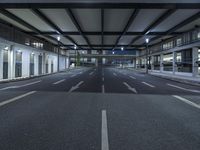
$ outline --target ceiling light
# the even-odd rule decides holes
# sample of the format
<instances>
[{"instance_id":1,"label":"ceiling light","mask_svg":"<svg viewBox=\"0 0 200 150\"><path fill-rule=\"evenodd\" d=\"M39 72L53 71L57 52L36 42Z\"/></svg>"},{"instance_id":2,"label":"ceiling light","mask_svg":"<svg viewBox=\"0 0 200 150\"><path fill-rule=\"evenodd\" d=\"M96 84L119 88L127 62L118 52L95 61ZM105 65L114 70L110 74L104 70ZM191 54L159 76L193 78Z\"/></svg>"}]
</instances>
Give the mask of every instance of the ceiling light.
<instances>
[{"instance_id":1,"label":"ceiling light","mask_svg":"<svg viewBox=\"0 0 200 150\"><path fill-rule=\"evenodd\" d=\"M145 39L146 43L149 43L149 39L147 38Z\"/></svg>"}]
</instances>

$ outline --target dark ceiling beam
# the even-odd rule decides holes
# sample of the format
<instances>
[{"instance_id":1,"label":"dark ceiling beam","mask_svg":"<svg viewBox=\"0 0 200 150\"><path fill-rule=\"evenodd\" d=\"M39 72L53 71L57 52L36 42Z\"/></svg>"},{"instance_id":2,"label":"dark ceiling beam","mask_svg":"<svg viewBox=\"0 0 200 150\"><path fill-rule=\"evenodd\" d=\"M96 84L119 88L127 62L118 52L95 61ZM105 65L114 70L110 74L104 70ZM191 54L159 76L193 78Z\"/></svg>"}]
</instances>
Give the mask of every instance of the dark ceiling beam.
<instances>
[{"instance_id":1,"label":"dark ceiling beam","mask_svg":"<svg viewBox=\"0 0 200 150\"><path fill-rule=\"evenodd\" d=\"M39 10L37 9L32 9L32 12L36 15L47 24L55 30L58 35L62 35L68 40L76 45L78 45L75 40L67 35L63 35L63 31L56 25L48 18Z\"/></svg>"},{"instance_id":2,"label":"dark ceiling beam","mask_svg":"<svg viewBox=\"0 0 200 150\"><path fill-rule=\"evenodd\" d=\"M200 18L200 11L198 12L192 16L186 19L180 23L176 25L170 29L166 31L166 35L169 35L179 29L192 22ZM163 36L157 36L151 39L150 38L150 42L154 41L162 37Z\"/></svg>"},{"instance_id":3,"label":"dark ceiling beam","mask_svg":"<svg viewBox=\"0 0 200 150\"><path fill-rule=\"evenodd\" d=\"M74 15L71 9L65 9L70 18L75 26L78 30L80 34L85 40L92 50L92 47L89 45L91 45L89 40L83 32L83 31L77 20Z\"/></svg>"},{"instance_id":4,"label":"dark ceiling beam","mask_svg":"<svg viewBox=\"0 0 200 150\"><path fill-rule=\"evenodd\" d=\"M104 9L101 9L101 41L102 49L103 51L104 39Z\"/></svg>"},{"instance_id":5,"label":"dark ceiling beam","mask_svg":"<svg viewBox=\"0 0 200 150\"><path fill-rule=\"evenodd\" d=\"M41 35L41 31L36 28L23 20L20 18L16 16L8 11L4 9L0 9L0 13L13 20L27 28L31 30L39 35ZM57 42L57 39L52 37L48 35L45 35L45 37L56 42ZM61 42L60 43L61 45L65 45ZM54 44L53 42L52 44Z\"/></svg>"},{"instance_id":6,"label":"dark ceiling beam","mask_svg":"<svg viewBox=\"0 0 200 150\"><path fill-rule=\"evenodd\" d=\"M131 45L127 47L132 47L133 49L133 47L136 48L143 47L146 45ZM94 44L90 45L93 47L97 47L101 48L102 46L101 44ZM111 48L115 45L110 44L108 45L103 45L104 48L105 47L110 47ZM117 45L116 47L120 48L122 47L126 47L128 46L126 45ZM87 45L79 45L84 49L86 47L90 48L89 47L88 45ZM62 45L64 46L68 46L69 47L74 45L69 45L71 44L67 45Z\"/></svg>"},{"instance_id":7,"label":"dark ceiling beam","mask_svg":"<svg viewBox=\"0 0 200 150\"><path fill-rule=\"evenodd\" d=\"M2 3L1 1L0 6L0 8L62 8L66 9L71 8L71 9L76 8L89 8L94 9L98 8L98 9L102 8L107 9L120 9L118 8L125 9L199 9L200 7L200 3L108 3L110 2L102 3L95 3L97 2L89 3L84 2L80 3L79 2L73 3L49 3L45 2L37 3L32 2L30 3Z\"/></svg>"},{"instance_id":8,"label":"dark ceiling beam","mask_svg":"<svg viewBox=\"0 0 200 150\"><path fill-rule=\"evenodd\" d=\"M104 36L118 36L122 34L123 32L110 31L110 32L105 31L103 32ZM141 35L145 35L145 33L143 32L127 32L123 35L128 36ZM70 31L72 32L68 31L70 32L62 32L62 35L66 36L69 35L67 36L74 35L80 35L80 33L75 31L76 32ZM91 31L93 32L83 32L85 36L86 35L90 35L101 36L102 34L102 32L95 32ZM165 36L166 34L166 32L149 32L148 35L158 35ZM49 31L51 32L41 32L42 35L60 35L56 32L55 32ZM174 32L170 33L170 35L179 35L183 33L184 32ZM37 33L33 32L24 32L31 35L37 35Z\"/></svg>"},{"instance_id":9,"label":"dark ceiling beam","mask_svg":"<svg viewBox=\"0 0 200 150\"><path fill-rule=\"evenodd\" d=\"M161 16L152 23L144 30L144 34L146 35L150 35L149 32L157 26L171 15L177 10L175 9L171 9L166 11L161 15ZM140 35L140 36L135 37L129 44L130 45L131 45L142 37L144 37Z\"/></svg>"},{"instance_id":10,"label":"dark ceiling beam","mask_svg":"<svg viewBox=\"0 0 200 150\"><path fill-rule=\"evenodd\" d=\"M135 9L135 11L134 9L130 17L129 18L127 23L124 28L122 33L117 39L114 45L113 50L119 42L122 36L125 35L131 25L134 21L136 17L139 12L139 9Z\"/></svg>"}]
</instances>

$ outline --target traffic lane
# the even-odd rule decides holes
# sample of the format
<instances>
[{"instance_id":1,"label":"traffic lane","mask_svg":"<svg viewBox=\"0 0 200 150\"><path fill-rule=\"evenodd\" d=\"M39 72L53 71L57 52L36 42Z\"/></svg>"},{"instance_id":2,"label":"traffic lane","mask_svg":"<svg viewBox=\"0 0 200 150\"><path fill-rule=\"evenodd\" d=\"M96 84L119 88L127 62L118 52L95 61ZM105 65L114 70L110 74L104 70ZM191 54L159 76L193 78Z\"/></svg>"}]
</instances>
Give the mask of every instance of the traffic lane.
<instances>
[{"instance_id":1,"label":"traffic lane","mask_svg":"<svg viewBox=\"0 0 200 150\"><path fill-rule=\"evenodd\" d=\"M174 81L161 78L150 75L143 74L139 73L137 74L141 74L138 76L136 76L137 73L133 73L129 71L125 70L123 71L127 73L125 74L122 73L122 75L127 76L131 76L135 77L135 82L137 82L137 81L142 83L143 82L147 83L156 87L158 87L158 90L153 91L153 93L154 95L156 91L159 94L175 94L188 95L186 94L195 95L199 95L200 93L200 88L198 86L194 86L183 83L181 83ZM151 93L147 93L145 94L149 94ZM143 92L142 90L141 92Z\"/></svg>"},{"instance_id":2,"label":"traffic lane","mask_svg":"<svg viewBox=\"0 0 200 150\"><path fill-rule=\"evenodd\" d=\"M82 68L80 69L68 70L66 71L53 74L51 74L39 77L27 79L19 81L11 82L4 83L0 83L0 89L3 88L11 86L18 86L33 82L40 80L41 80L46 83L50 82L49 81L53 82L66 76L70 76L70 74L76 74L80 72L81 71L86 70L86 68Z\"/></svg>"},{"instance_id":3,"label":"traffic lane","mask_svg":"<svg viewBox=\"0 0 200 150\"><path fill-rule=\"evenodd\" d=\"M94 68L89 71L85 74L80 77L82 78L78 80L83 81L85 82L76 90L73 91L76 92L90 92L101 93L102 91L101 86L102 88L102 68L100 67L98 68Z\"/></svg>"},{"instance_id":4,"label":"traffic lane","mask_svg":"<svg viewBox=\"0 0 200 150\"><path fill-rule=\"evenodd\" d=\"M49 76L44 79L46 80L37 80L42 82L35 84L27 86L23 86L22 84L22 87L10 89L10 91L43 91L67 91L76 83L78 79L79 81L80 76L90 70L88 69L83 69L85 70L80 70L75 73L68 75L66 75L62 73L61 74L59 73L56 75ZM64 81L58 84L53 84L55 83L62 80ZM32 83L32 82L28 81L27 84Z\"/></svg>"},{"instance_id":5,"label":"traffic lane","mask_svg":"<svg viewBox=\"0 0 200 150\"><path fill-rule=\"evenodd\" d=\"M140 149L157 150L170 150L174 149L179 150L198 150L200 146L199 140L200 136L200 119L199 109L194 108L170 96L152 95L130 95L114 94L109 96L104 96L104 106L107 111L108 126L109 144L110 150L136 150Z\"/></svg>"},{"instance_id":6,"label":"traffic lane","mask_svg":"<svg viewBox=\"0 0 200 150\"><path fill-rule=\"evenodd\" d=\"M2 102L16 97L24 94L28 92L26 91L0 91L0 102Z\"/></svg>"},{"instance_id":7,"label":"traffic lane","mask_svg":"<svg viewBox=\"0 0 200 150\"><path fill-rule=\"evenodd\" d=\"M119 74L112 74L114 73L112 69L110 68L105 68L104 71L104 81L105 93L131 93L135 94L132 91L128 90L128 88L122 83L124 82L123 78L120 77Z\"/></svg>"},{"instance_id":8,"label":"traffic lane","mask_svg":"<svg viewBox=\"0 0 200 150\"><path fill-rule=\"evenodd\" d=\"M138 94L155 94L176 95L174 94L183 95L199 95L200 93L195 93L190 91L186 91L182 89L177 88L169 86L164 83L162 83L158 81L156 83L158 84L155 84L155 82L153 82L153 79L146 79L146 76L142 77L143 78L137 79L139 78L133 75L129 75L127 74L125 75L121 73L118 75L125 80L129 85L133 87L137 90Z\"/></svg>"},{"instance_id":9,"label":"traffic lane","mask_svg":"<svg viewBox=\"0 0 200 150\"><path fill-rule=\"evenodd\" d=\"M18 150L36 150L75 149L91 149L100 150L101 134L101 115L100 104L97 97L95 95L82 95L78 93L69 94L62 92L37 92L35 94L12 103L0 108L0 122L1 120L0 129L0 138L1 142L0 145L0 149L7 150L13 149Z\"/></svg>"}]
</instances>

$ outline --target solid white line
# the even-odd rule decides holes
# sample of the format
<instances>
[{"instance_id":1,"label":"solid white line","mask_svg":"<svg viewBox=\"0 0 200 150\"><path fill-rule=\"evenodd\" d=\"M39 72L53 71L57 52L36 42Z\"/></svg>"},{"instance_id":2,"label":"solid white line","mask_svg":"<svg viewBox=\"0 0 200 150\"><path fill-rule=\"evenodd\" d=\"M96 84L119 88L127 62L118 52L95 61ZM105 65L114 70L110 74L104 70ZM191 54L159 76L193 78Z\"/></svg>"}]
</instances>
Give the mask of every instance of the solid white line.
<instances>
[{"instance_id":1,"label":"solid white line","mask_svg":"<svg viewBox=\"0 0 200 150\"><path fill-rule=\"evenodd\" d=\"M106 86L102 85L102 93L105 93L105 87Z\"/></svg>"},{"instance_id":2,"label":"solid white line","mask_svg":"<svg viewBox=\"0 0 200 150\"><path fill-rule=\"evenodd\" d=\"M128 89L133 92L137 94L138 93L136 89L131 87L128 83L124 82L122 83L126 86L127 86Z\"/></svg>"},{"instance_id":3,"label":"solid white line","mask_svg":"<svg viewBox=\"0 0 200 150\"><path fill-rule=\"evenodd\" d=\"M63 79L54 83L52 84L56 85L65 81L65 79Z\"/></svg>"},{"instance_id":4,"label":"solid white line","mask_svg":"<svg viewBox=\"0 0 200 150\"><path fill-rule=\"evenodd\" d=\"M136 78L132 76L128 76L131 78L135 80Z\"/></svg>"},{"instance_id":5,"label":"solid white line","mask_svg":"<svg viewBox=\"0 0 200 150\"><path fill-rule=\"evenodd\" d=\"M18 100L27 96L34 94L36 91L32 91L27 93L26 93L22 95L12 98L8 100L6 100L2 102L0 102L0 107L1 107L5 105Z\"/></svg>"},{"instance_id":6,"label":"solid white line","mask_svg":"<svg viewBox=\"0 0 200 150\"><path fill-rule=\"evenodd\" d=\"M169 86L180 89L186 91L197 93L200 93L200 91L198 90L188 89L178 86L170 84L166 84Z\"/></svg>"},{"instance_id":7,"label":"solid white line","mask_svg":"<svg viewBox=\"0 0 200 150\"><path fill-rule=\"evenodd\" d=\"M144 84L150 87L154 88L155 86L145 82L141 82Z\"/></svg>"},{"instance_id":8,"label":"solid white line","mask_svg":"<svg viewBox=\"0 0 200 150\"><path fill-rule=\"evenodd\" d=\"M107 119L107 117L106 110L102 110L102 121L101 136L101 150L109 150L108 134Z\"/></svg>"},{"instance_id":9,"label":"solid white line","mask_svg":"<svg viewBox=\"0 0 200 150\"><path fill-rule=\"evenodd\" d=\"M24 87L31 85L36 84L42 81L42 80L38 81L37 81L29 83L23 85L13 86L7 87L0 89L0 91L7 90L8 89L12 89Z\"/></svg>"},{"instance_id":10,"label":"solid white line","mask_svg":"<svg viewBox=\"0 0 200 150\"><path fill-rule=\"evenodd\" d=\"M186 102L185 103L197 108L200 109L200 105L199 105L184 98L177 95L171 95L174 97L182 101L182 102Z\"/></svg>"},{"instance_id":11,"label":"solid white line","mask_svg":"<svg viewBox=\"0 0 200 150\"><path fill-rule=\"evenodd\" d=\"M104 81L104 77L102 77L102 81Z\"/></svg>"}]
</instances>

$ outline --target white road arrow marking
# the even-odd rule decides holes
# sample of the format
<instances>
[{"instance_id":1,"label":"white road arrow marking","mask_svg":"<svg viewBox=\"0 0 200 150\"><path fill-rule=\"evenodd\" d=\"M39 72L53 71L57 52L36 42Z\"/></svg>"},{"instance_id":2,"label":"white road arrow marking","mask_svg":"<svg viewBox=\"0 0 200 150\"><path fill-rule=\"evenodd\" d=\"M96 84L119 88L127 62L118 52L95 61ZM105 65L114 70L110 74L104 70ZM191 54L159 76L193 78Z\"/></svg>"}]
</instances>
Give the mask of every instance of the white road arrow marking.
<instances>
[{"instance_id":1,"label":"white road arrow marking","mask_svg":"<svg viewBox=\"0 0 200 150\"><path fill-rule=\"evenodd\" d=\"M72 86L72 88L67 92L70 93L79 88L80 85L84 83L84 81L80 81L79 83L74 86Z\"/></svg>"},{"instance_id":2,"label":"white road arrow marking","mask_svg":"<svg viewBox=\"0 0 200 150\"><path fill-rule=\"evenodd\" d=\"M122 83L126 86L127 86L128 89L133 92L137 94L138 93L135 88L133 88L125 82Z\"/></svg>"}]
</instances>

